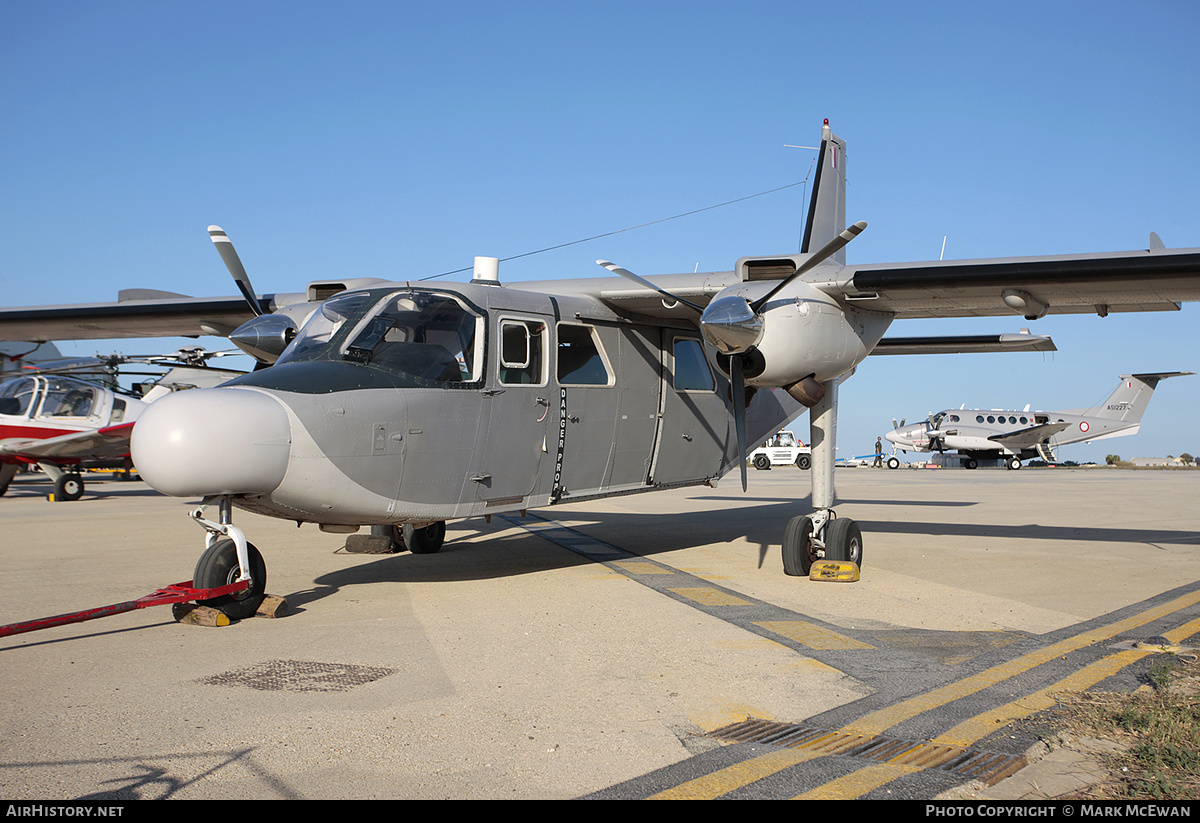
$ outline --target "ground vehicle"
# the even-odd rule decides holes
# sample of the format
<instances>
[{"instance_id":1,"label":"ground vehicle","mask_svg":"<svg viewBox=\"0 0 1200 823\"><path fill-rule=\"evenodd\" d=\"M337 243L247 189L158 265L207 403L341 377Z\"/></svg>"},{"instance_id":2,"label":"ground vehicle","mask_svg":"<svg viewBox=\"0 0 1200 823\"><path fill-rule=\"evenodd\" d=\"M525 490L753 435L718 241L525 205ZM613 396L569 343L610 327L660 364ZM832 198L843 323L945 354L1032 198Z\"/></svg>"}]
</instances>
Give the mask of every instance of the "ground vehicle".
<instances>
[{"instance_id":1,"label":"ground vehicle","mask_svg":"<svg viewBox=\"0 0 1200 823\"><path fill-rule=\"evenodd\" d=\"M794 465L803 470L808 470L811 464L810 449L791 432L785 430L777 433L767 440L765 444L751 452L748 459L756 469L765 470L778 465Z\"/></svg>"}]
</instances>

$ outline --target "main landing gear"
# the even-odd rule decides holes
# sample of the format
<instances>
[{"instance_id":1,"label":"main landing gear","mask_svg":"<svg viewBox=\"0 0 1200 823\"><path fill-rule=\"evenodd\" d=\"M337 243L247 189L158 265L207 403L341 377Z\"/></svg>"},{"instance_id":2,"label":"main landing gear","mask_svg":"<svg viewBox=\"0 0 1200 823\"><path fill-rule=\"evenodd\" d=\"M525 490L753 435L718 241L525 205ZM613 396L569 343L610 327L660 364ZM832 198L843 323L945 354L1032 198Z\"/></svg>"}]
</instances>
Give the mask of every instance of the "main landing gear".
<instances>
[{"instance_id":1,"label":"main landing gear","mask_svg":"<svg viewBox=\"0 0 1200 823\"><path fill-rule=\"evenodd\" d=\"M848 518L836 518L831 511L819 511L813 514L794 517L789 522L784 533L782 550L783 564L785 573L792 576L808 576L814 561L821 560L853 562L861 567L863 546L861 530L855 522ZM821 532L820 525L824 526L823 539L817 536Z\"/></svg>"},{"instance_id":2,"label":"main landing gear","mask_svg":"<svg viewBox=\"0 0 1200 823\"><path fill-rule=\"evenodd\" d=\"M796 576L808 576L814 563L819 560L851 562L861 567L863 552L863 540L860 528L852 519L838 517L834 511L834 469L837 392L839 380L823 383L821 396L809 408L810 430L812 496L813 513L792 518L785 529L782 547L782 555L785 574Z\"/></svg>"}]
</instances>

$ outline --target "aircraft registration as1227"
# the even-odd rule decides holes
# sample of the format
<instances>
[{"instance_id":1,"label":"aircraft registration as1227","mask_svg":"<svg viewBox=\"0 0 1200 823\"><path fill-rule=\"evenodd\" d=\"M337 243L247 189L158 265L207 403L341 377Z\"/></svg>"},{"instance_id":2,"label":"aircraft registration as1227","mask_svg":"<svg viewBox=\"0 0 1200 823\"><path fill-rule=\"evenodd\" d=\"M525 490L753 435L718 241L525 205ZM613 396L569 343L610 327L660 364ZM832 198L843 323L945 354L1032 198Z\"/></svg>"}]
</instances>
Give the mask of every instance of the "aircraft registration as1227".
<instances>
[{"instance_id":1,"label":"aircraft registration as1227","mask_svg":"<svg viewBox=\"0 0 1200 823\"><path fill-rule=\"evenodd\" d=\"M1087 313L1170 310L1200 298L1200 248L1095 254L848 266L844 248L866 225L846 226L846 145L825 123L801 252L739 258L732 271L643 277L600 260L616 276L500 284L495 258L478 258L471 283L333 279L311 283L303 294L257 296L225 232L214 226L209 232L245 298L204 299L142 293L116 303L0 310L0 338L34 340L223 334L267 366L215 388L176 393L145 410L132 434L132 456L143 479L164 494L204 499L192 516L209 534L193 580L199 589L249 579L247 589L218 605L234 616L253 612L264 591L266 572L261 556L231 520L234 507L345 532L371 527L359 540L393 541L421 553L439 549L449 520L609 496L712 483L739 466L744 488L746 449L809 409L813 512L792 517L781 539L785 572L802 576L819 557L862 564L864 539L854 520L836 516L833 478L838 387L871 354L995 350L1046 342L1034 336L884 339L894 319Z\"/></svg>"}]
</instances>

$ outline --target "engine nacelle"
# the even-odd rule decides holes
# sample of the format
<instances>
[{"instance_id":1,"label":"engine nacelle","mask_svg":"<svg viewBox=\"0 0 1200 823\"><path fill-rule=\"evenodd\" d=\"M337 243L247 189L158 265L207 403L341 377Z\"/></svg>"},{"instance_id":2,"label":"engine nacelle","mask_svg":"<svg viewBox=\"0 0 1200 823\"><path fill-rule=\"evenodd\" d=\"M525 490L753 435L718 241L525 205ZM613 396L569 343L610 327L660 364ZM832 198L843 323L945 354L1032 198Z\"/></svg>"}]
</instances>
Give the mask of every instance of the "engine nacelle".
<instances>
[{"instance_id":1,"label":"engine nacelle","mask_svg":"<svg viewBox=\"0 0 1200 823\"><path fill-rule=\"evenodd\" d=\"M730 355L742 357L745 382L750 387L788 387L810 377L821 384L851 370L866 357L882 337L891 322L891 315L845 307L832 297L806 282L797 281L788 285L759 310L754 320L756 327L754 343L733 346L739 351ZM713 315L737 316L737 301L752 301L769 290L771 283L761 282L731 286L721 291L709 305ZM710 341L720 350L723 346L709 334ZM735 335L726 333L726 339L736 339ZM721 313L722 306L729 310Z\"/></svg>"}]
</instances>

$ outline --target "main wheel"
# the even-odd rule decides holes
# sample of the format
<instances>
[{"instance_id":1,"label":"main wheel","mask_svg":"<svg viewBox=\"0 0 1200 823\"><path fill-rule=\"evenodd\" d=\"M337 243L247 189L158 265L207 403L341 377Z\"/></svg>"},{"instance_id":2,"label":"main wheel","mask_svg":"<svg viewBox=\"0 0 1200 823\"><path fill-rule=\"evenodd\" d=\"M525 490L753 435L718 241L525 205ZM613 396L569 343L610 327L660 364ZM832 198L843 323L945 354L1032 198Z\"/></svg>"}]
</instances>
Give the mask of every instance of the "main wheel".
<instances>
[{"instance_id":1,"label":"main wheel","mask_svg":"<svg viewBox=\"0 0 1200 823\"><path fill-rule=\"evenodd\" d=\"M792 576L808 576L812 564L817 558L817 551L812 541L813 525L810 515L792 517L786 527L783 538L782 557L785 574Z\"/></svg>"},{"instance_id":2,"label":"main wheel","mask_svg":"<svg viewBox=\"0 0 1200 823\"><path fill-rule=\"evenodd\" d=\"M1022 463L1019 457L1012 457L1008 459L1007 465L1008 469L1013 470L1018 470L1022 467Z\"/></svg>"},{"instance_id":3,"label":"main wheel","mask_svg":"<svg viewBox=\"0 0 1200 823\"><path fill-rule=\"evenodd\" d=\"M805 454L801 454L797 456L796 464L799 469L804 470L809 470L811 466L811 459L809 455Z\"/></svg>"},{"instance_id":4,"label":"main wheel","mask_svg":"<svg viewBox=\"0 0 1200 823\"><path fill-rule=\"evenodd\" d=\"M253 544L247 544L248 553L250 584L248 588L236 593L200 601L201 605L220 610L231 619L245 619L255 614L265 595L266 573L265 563L259 552ZM234 542L231 538L223 538L212 543L202 555L196 566L192 585L196 588L214 588L236 582L241 574Z\"/></svg>"},{"instance_id":5,"label":"main wheel","mask_svg":"<svg viewBox=\"0 0 1200 823\"><path fill-rule=\"evenodd\" d=\"M398 527L393 527L394 534L393 539L400 543L402 547L416 554L438 553L444 542L446 528L444 520L423 527L418 528L408 524Z\"/></svg>"},{"instance_id":6,"label":"main wheel","mask_svg":"<svg viewBox=\"0 0 1200 823\"><path fill-rule=\"evenodd\" d=\"M894 456L890 456L886 462L887 467L892 470L899 468L900 462L898 458Z\"/></svg>"},{"instance_id":7,"label":"main wheel","mask_svg":"<svg viewBox=\"0 0 1200 823\"><path fill-rule=\"evenodd\" d=\"M861 530L853 520L846 518L839 518L834 520L827 526L825 537L825 559L836 561L849 561L861 566L862 562L862 539Z\"/></svg>"},{"instance_id":8,"label":"main wheel","mask_svg":"<svg viewBox=\"0 0 1200 823\"><path fill-rule=\"evenodd\" d=\"M973 458L965 458L962 463L963 467L969 470L973 470L977 468L978 464L977 460Z\"/></svg>"},{"instance_id":9,"label":"main wheel","mask_svg":"<svg viewBox=\"0 0 1200 823\"><path fill-rule=\"evenodd\" d=\"M753 460L754 467L759 470L765 470L770 468L770 461L768 457L764 455L758 455Z\"/></svg>"},{"instance_id":10,"label":"main wheel","mask_svg":"<svg viewBox=\"0 0 1200 823\"><path fill-rule=\"evenodd\" d=\"M54 497L56 501L72 501L77 500L84 494L84 484L80 475L71 473L67 473L59 476L54 482Z\"/></svg>"}]
</instances>

